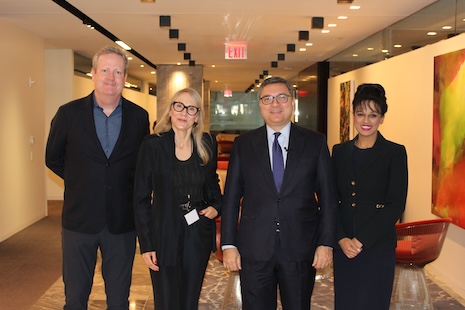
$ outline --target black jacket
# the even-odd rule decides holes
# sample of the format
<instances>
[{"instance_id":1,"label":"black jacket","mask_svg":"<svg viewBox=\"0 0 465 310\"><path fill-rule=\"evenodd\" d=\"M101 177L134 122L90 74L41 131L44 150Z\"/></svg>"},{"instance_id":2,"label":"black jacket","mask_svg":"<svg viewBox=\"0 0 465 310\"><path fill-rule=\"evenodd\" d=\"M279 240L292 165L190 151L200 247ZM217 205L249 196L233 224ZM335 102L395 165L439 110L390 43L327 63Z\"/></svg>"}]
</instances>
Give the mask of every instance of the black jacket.
<instances>
[{"instance_id":1,"label":"black jacket","mask_svg":"<svg viewBox=\"0 0 465 310\"><path fill-rule=\"evenodd\" d=\"M157 251L157 259L160 265L175 265L178 251L178 244L179 202L175 200L173 184L173 167L175 156L174 132L171 130L159 136L154 134L146 137L143 142L140 149L135 180L135 195L134 200L137 231L141 253L153 251ZM205 132L202 138L213 152L207 164L201 167L205 170L205 198L210 206L212 206L221 214L221 193L216 172L217 164L217 143L215 137ZM211 246L212 252L216 250L215 220L211 220Z\"/></svg>"},{"instance_id":2,"label":"black jacket","mask_svg":"<svg viewBox=\"0 0 465 310\"><path fill-rule=\"evenodd\" d=\"M273 178L269 153L267 134L265 126L244 134L235 139L229 161L223 206L221 245L236 245L242 257L260 261L268 260L272 257L276 232L276 222L279 221L280 232L283 254L291 261L313 260L316 247L320 245L333 246L335 238L335 215L337 208L333 178L329 153L325 138L322 134L291 124L287 160L281 189L278 194ZM240 226L237 226L240 215ZM242 197L242 209L240 206Z\"/></svg>"},{"instance_id":3,"label":"black jacket","mask_svg":"<svg viewBox=\"0 0 465 310\"><path fill-rule=\"evenodd\" d=\"M50 169L64 180L64 203L62 217L62 226L69 230L85 233L98 233L106 224L109 231L116 234L135 230L133 210L133 193L134 175L138 149L143 138L149 134L149 127L148 114L143 108L123 98L122 103L122 122L119 136L111 156L107 158L97 136L93 114L93 92L86 97L70 102L60 107L52 120L46 150L46 164Z\"/></svg>"},{"instance_id":4,"label":"black jacket","mask_svg":"<svg viewBox=\"0 0 465 310\"><path fill-rule=\"evenodd\" d=\"M395 248L397 243L395 228L395 223L401 216L405 208L408 183L407 156L405 146L388 141L378 132L377 139L366 160L362 162L361 167L358 171L354 171L353 154L354 144L357 138L334 146L332 154L332 159L338 191L339 207L337 241L345 237L351 238L355 237L362 243L364 248L384 249Z\"/></svg>"}]
</instances>

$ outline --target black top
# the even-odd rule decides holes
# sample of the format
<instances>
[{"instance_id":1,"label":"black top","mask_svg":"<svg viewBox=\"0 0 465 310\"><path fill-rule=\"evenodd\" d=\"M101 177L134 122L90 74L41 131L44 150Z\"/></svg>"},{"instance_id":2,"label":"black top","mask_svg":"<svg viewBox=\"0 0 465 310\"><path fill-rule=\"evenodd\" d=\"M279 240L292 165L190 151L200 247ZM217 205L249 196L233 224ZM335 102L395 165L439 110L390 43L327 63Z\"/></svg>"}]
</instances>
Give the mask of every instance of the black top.
<instances>
[{"instance_id":1,"label":"black top","mask_svg":"<svg viewBox=\"0 0 465 310\"><path fill-rule=\"evenodd\" d=\"M361 149L354 145L353 152L353 163L354 171L358 171L361 167L363 162L365 162L367 159L369 155L370 150L373 148Z\"/></svg>"},{"instance_id":2,"label":"black top","mask_svg":"<svg viewBox=\"0 0 465 310\"><path fill-rule=\"evenodd\" d=\"M203 191L205 177L205 173L200 164L200 160L195 152L188 160L184 161L177 159L174 162L174 168L173 181L176 199L182 204L188 200L195 201L200 201L204 200Z\"/></svg>"}]
</instances>

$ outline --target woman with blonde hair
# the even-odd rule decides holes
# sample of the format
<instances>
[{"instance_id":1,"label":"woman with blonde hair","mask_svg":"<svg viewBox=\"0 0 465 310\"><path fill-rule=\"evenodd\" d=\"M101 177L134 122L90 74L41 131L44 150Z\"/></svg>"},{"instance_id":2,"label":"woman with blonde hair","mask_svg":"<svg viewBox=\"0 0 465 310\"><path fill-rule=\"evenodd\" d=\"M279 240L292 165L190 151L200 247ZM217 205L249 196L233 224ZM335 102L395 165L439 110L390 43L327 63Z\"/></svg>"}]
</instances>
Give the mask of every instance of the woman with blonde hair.
<instances>
[{"instance_id":1,"label":"woman with blonde hair","mask_svg":"<svg viewBox=\"0 0 465 310\"><path fill-rule=\"evenodd\" d=\"M175 93L163 116L158 121L153 134L145 138L140 149L135 178L135 219L142 257L150 269L156 310L187 310L198 309L198 302L205 272L211 251L216 251L215 235L215 218L220 215L221 203L221 194L216 172L217 164L217 145L215 137L203 131L202 99L194 89L186 88Z\"/></svg>"}]
</instances>

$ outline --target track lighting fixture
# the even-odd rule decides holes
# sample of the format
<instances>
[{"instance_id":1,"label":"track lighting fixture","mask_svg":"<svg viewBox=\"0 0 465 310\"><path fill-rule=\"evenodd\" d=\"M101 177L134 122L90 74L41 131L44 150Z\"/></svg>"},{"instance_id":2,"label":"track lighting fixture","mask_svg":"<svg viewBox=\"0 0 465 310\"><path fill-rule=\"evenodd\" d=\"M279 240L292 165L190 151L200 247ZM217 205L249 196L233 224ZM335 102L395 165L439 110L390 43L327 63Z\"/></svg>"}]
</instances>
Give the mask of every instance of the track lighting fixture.
<instances>
[{"instance_id":1,"label":"track lighting fixture","mask_svg":"<svg viewBox=\"0 0 465 310\"><path fill-rule=\"evenodd\" d=\"M324 18L322 17L312 17L312 29L323 29L324 27Z\"/></svg>"},{"instance_id":2,"label":"track lighting fixture","mask_svg":"<svg viewBox=\"0 0 465 310\"><path fill-rule=\"evenodd\" d=\"M308 41L309 39L309 31L299 31L298 38L299 41Z\"/></svg>"},{"instance_id":3,"label":"track lighting fixture","mask_svg":"<svg viewBox=\"0 0 465 310\"><path fill-rule=\"evenodd\" d=\"M160 16L159 19L159 26L162 27L170 27L171 25L171 16Z\"/></svg>"}]
</instances>

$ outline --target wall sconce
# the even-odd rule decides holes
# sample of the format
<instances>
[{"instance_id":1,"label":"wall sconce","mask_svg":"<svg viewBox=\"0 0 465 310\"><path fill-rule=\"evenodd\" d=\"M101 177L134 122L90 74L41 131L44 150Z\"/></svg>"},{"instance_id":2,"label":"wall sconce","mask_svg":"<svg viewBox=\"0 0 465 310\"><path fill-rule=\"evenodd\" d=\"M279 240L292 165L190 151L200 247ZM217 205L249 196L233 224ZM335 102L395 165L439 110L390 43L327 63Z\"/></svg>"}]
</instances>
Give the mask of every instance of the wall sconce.
<instances>
[{"instance_id":1,"label":"wall sconce","mask_svg":"<svg viewBox=\"0 0 465 310\"><path fill-rule=\"evenodd\" d=\"M324 27L324 18L322 17L312 17L312 29L323 29Z\"/></svg>"},{"instance_id":2,"label":"wall sconce","mask_svg":"<svg viewBox=\"0 0 465 310\"><path fill-rule=\"evenodd\" d=\"M309 39L309 31L299 31L298 38L299 41L308 41Z\"/></svg>"}]
</instances>

